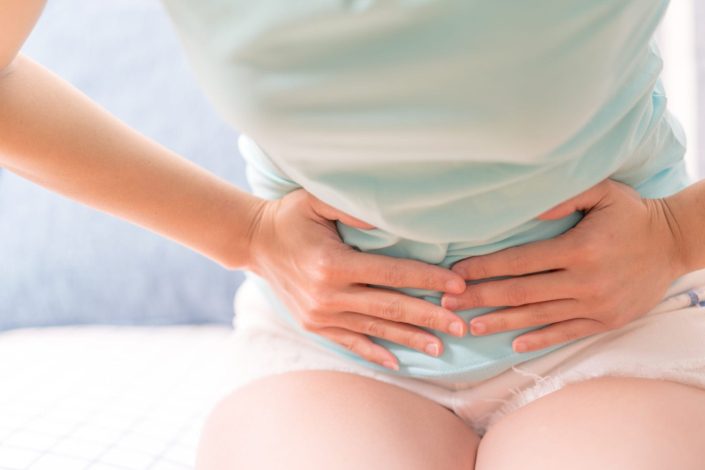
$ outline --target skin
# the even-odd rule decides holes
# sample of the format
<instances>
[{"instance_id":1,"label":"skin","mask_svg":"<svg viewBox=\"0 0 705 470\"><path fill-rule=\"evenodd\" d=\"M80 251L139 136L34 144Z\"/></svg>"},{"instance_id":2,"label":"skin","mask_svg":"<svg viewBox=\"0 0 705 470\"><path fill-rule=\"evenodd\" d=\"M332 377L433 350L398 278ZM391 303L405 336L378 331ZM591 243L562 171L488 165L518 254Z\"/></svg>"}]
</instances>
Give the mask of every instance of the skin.
<instances>
[{"instance_id":1,"label":"skin","mask_svg":"<svg viewBox=\"0 0 705 470\"><path fill-rule=\"evenodd\" d=\"M459 336L465 335L469 329L459 316L444 307L385 289L366 287L367 283L391 287L409 287L460 293L466 288L462 278L448 269L416 261L359 253L343 243L333 228L335 219L368 230L372 226L345 214L299 189L276 201L263 200L241 190L125 125L61 78L17 52L40 13L43 2L34 0L4 0L0 34L0 166L58 193L161 234L200 253L229 269L247 269L267 279L305 328L328 337L368 360L393 369L398 367L396 356L367 337L367 333L423 351L432 343L440 355L444 349L441 340L420 326L447 331L453 320L459 325ZM336 270L336 266L351 266L355 269Z\"/></svg>"},{"instance_id":2,"label":"skin","mask_svg":"<svg viewBox=\"0 0 705 470\"><path fill-rule=\"evenodd\" d=\"M427 399L399 387L367 377L336 371L309 370L284 373L258 380L242 387L220 402L207 421L200 444L196 469L203 470L265 469L310 470L329 469L344 470L373 469L405 470L472 469L480 438L449 410Z\"/></svg>"},{"instance_id":3,"label":"skin","mask_svg":"<svg viewBox=\"0 0 705 470\"><path fill-rule=\"evenodd\" d=\"M641 272L654 290L639 308L656 301L671 277L705 266L703 247L705 188L701 183L661 202L650 203L609 182L585 196L565 203L544 217L561 217L576 209L589 211L588 216L564 236L490 256L460 262L450 270L409 260L388 258L357 252L342 244L333 226L335 219L360 228L372 228L300 190L275 201L264 201L242 191L127 127L57 76L17 52L43 9L42 0L2 0L0 39L0 165L51 190L149 229L195 250L229 269L249 269L266 278L305 328L329 337L370 361L395 364L397 359L366 336L378 336L419 349L430 342L442 347L438 338L413 325L445 329L457 318L447 303L453 297L459 302L505 305L531 305L523 312L512 311L510 329L546 304L572 300L571 307L582 309L580 318L559 318L558 308L539 316L544 320L559 320L552 335L529 337L540 346L600 328L614 328L639 315L638 308L625 308L645 290L631 280ZM698 428L705 418L705 391L667 381L623 378L601 378L570 385L533 402L502 419L481 439L447 408L399 387L354 374L328 371L296 371L260 379L236 390L218 404L206 423L199 449L197 469L266 468L336 468L443 469L661 468L698 469L705 456L705 440ZM465 291L464 278L477 279L519 271L542 276L523 280L524 298L493 281ZM382 289L365 288L367 283L393 287L417 287L447 292L444 308ZM596 296L577 285L599 286ZM657 256L664 248L671 256Z\"/></svg>"},{"instance_id":4,"label":"skin","mask_svg":"<svg viewBox=\"0 0 705 470\"><path fill-rule=\"evenodd\" d=\"M579 195L542 214L539 219L548 220L564 217L577 210L586 211L585 216L575 227L552 239L509 248L487 255L472 257L456 263L451 269L470 281L485 280L493 277L509 275L519 277L471 284L461 295L443 295L442 304L451 310L491 306L510 306L471 319L471 333L478 336L543 325L549 326L520 335L513 342L514 350L532 351L623 326L648 312L659 302L670 285L677 277L696 269L697 263L689 263L683 238L683 210L697 205L680 202L687 193L659 199L644 199L630 186L607 179ZM688 240L695 248L700 239Z\"/></svg>"},{"instance_id":5,"label":"skin","mask_svg":"<svg viewBox=\"0 0 705 470\"><path fill-rule=\"evenodd\" d=\"M320 206L320 216L312 212L307 214L308 207L318 208L321 203L303 191L297 191L265 207L254 230L251 248L253 255L252 270L267 279L305 329L327 337L364 357L377 357L380 364L395 369L398 362L395 356L385 348L371 341L367 335L382 337L408 345L422 352L431 345L435 345L440 355L443 345L438 338L412 325L422 325L454 334L450 326L455 323L462 336L467 333L467 326L460 317L448 310L425 301L390 290L368 287L366 283L398 287L409 285L425 285L440 291L454 289L448 283L458 283L455 287L458 292L466 288L460 276L450 271L413 260L403 260L377 255L360 253L342 243L334 224L326 218L336 215L332 208ZM366 225L347 217L353 225L363 229Z\"/></svg>"}]
</instances>

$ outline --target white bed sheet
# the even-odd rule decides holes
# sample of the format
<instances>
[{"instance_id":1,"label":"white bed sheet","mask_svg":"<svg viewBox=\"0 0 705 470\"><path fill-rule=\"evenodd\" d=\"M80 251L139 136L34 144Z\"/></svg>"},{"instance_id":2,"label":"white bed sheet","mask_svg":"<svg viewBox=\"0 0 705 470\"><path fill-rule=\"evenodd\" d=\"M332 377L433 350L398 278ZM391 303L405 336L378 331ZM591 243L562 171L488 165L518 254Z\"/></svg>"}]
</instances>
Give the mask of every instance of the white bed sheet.
<instances>
[{"instance_id":1,"label":"white bed sheet","mask_svg":"<svg viewBox=\"0 0 705 470\"><path fill-rule=\"evenodd\" d=\"M96 327L92 326L18 330L0 333L0 470L181 470L193 468L198 437L205 415L226 391L226 359L231 328L213 326L137 327Z\"/></svg>"}]
</instances>

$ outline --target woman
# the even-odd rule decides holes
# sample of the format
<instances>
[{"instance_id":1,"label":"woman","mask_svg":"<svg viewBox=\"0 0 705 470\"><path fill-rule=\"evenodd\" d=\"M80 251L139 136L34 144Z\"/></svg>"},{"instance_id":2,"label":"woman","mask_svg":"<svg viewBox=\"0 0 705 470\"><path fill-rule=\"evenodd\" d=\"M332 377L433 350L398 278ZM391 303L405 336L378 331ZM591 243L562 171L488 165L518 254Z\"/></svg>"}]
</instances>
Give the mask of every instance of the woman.
<instances>
[{"instance_id":1,"label":"woman","mask_svg":"<svg viewBox=\"0 0 705 470\"><path fill-rule=\"evenodd\" d=\"M402 468L406 469L621 468L700 468L705 440L697 430L705 418L705 321L697 307L705 280L701 246L703 184L690 185L683 167L684 136L668 112L659 77L661 62L650 40L668 2L656 0L534 2L529 6L505 2L467 2L459 0L242 2L164 0L196 68L215 105L244 132L240 144L255 195L244 193L124 126L51 73L17 52L42 8L42 1L14 0L0 20L0 161L4 167L44 186L172 238L229 268L247 270L248 279L238 293L232 392L212 411L199 448L198 468Z\"/></svg>"}]
</instances>

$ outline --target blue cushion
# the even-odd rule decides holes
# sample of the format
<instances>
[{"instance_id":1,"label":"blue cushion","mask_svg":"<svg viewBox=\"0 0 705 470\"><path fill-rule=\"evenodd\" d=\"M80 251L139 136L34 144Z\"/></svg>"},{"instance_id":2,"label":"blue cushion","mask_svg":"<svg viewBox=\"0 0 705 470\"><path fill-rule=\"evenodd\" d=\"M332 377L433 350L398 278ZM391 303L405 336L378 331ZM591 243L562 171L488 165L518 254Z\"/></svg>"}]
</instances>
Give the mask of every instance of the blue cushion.
<instances>
[{"instance_id":1,"label":"blue cushion","mask_svg":"<svg viewBox=\"0 0 705 470\"><path fill-rule=\"evenodd\" d=\"M94 323L125 324L226 323L232 320L232 297L243 276L238 272L229 272L208 259L155 234L52 193L5 171L0 178L0 329L28 326ZM219 119L196 85L165 12L157 2L67 0L49 3L23 52L58 73L135 128L239 186L246 187L243 162L237 151L237 132Z\"/></svg>"}]
</instances>

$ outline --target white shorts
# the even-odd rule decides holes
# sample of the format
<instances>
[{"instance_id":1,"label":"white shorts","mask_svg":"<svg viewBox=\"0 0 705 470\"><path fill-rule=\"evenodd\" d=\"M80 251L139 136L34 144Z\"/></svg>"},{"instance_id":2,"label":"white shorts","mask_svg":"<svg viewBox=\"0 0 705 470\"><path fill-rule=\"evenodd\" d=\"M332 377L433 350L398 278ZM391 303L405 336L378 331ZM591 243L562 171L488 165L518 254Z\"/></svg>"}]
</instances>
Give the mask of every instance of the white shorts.
<instances>
[{"instance_id":1,"label":"white shorts","mask_svg":"<svg viewBox=\"0 0 705 470\"><path fill-rule=\"evenodd\" d=\"M373 378L396 385L429 399L451 410L481 436L501 417L524 405L569 383L601 376L622 376L665 379L695 386L705 389L705 269L692 272L678 279L669 289L661 303L645 315L623 327L587 337L545 355L519 364L490 379L478 382L462 382L447 380L410 378L371 370L303 337L290 327L271 308L267 300L256 286L246 280L235 295L235 315L232 347L230 389L236 388L256 379L293 370L318 369L345 371Z\"/></svg>"}]
</instances>

